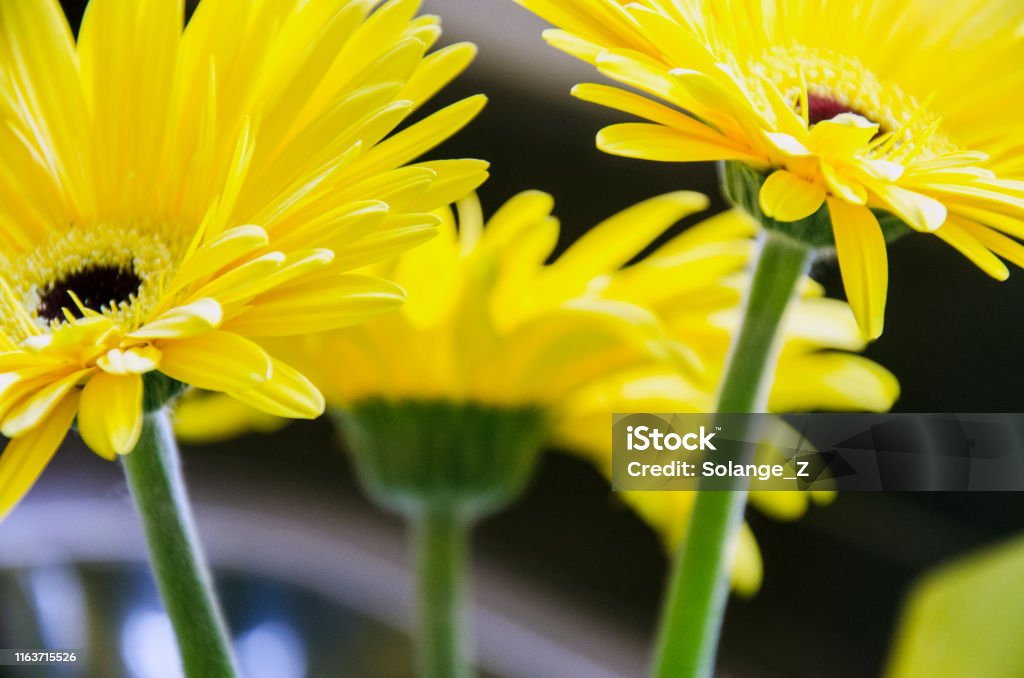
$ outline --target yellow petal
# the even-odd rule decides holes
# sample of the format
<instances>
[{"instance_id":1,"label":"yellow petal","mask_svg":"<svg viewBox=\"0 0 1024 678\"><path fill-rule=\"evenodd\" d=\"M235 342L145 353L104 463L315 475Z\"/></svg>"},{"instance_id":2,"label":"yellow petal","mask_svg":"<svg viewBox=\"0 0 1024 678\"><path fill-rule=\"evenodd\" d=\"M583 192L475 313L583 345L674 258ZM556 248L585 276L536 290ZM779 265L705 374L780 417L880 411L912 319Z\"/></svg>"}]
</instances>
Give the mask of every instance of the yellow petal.
<instances>
[{"instance_id":1,"label":"yellow petal","mask_svg":"<svg viewBox=\"0 0 1024 678\"><path fill-rule=\"evenodd\" d=\"M0 421L1 423L8 413L27 398L59 377L60 371L44 367L14 372L6 372L0 375Z\"/></svg>"},{"instance_id":2,"label":"yellow petal","mask_svg":"<svg viewBox=\"0 0 1024 678\"><path fill-rule=\"evenodd\" d=\"M755 245L752 240L736 240L705 244L693 248L683 247L673 254L662 255L660 249L655 256L627 268L614 275L606 289L607 296L626 300L657 309L667 322L693 310L690 304L686 303L680 309L678 300L681 295L697 293L706 304L708 290L725 276L742 272L749 264ZM674 241L669 241L668 246L675 245ZM685 271L686 275L680 275L680 271Z\"/></svg>"},{"instance_id":3,"label":"yellow petal","mask_svg":"<svg viewBox=\"0 0 1024 678\"><path fill-rule=\"evenodd\" d=\"M545 19L551 24L564 27L573 33L593 42L616 44L623 42L627 44L635 44L636 40L631 38L634 30L634 22L619 2L601 2L571 3L560 0L514 0L519 4L529 9Z\"/></svg>"},{"instance_id":4,"label":"yellow petal","mask_svg":"<svg viewBox=\"0 0 1024 678\"><path fill-rule=\"evenodd\" d=\"M703 245L710 245L732 251L736 243L746 241L756 235L759 229L757 222L739 209L732 209L703 220L674 237L664 245L658 248L652 256L661 257L669 257L695 251Z\"/></svg>"},{"instance_id":5,"label":"yellow petal","mask_svg":"<svg viewBox=\"0 0 1024 678\"><path fill-rule=\"evenodd\" d=\"M337 252L331 268L337 271L344 271L363 267L390 258L427 241L436 236L439 220L436 216L425 214L413 214L392 217L387 220L387 228L383 228L359 240L341 251Z\"/></svg>"},{"instance_id":6,"label":"yellow petal","mask_svg":"<svg viewBox=\"0 0 1024 678\"><path fill-rule=\"evenodd\" d=\"M254 225L238 226L223 232L215 240L201 247L185 259L168 289L169 294L191 283L231 264L267 245L269 240L263 228Z\"/></svg>"},{"instance_id":7,"label":"yellow petal","mask_svg":"<svg viewBox=\"0 0 1024 678\"><path fill-rule=\"evenodd\" d=\"M9 438L16 438L44 423L44 421L63 400L72 389L88 374L90 370L82 370L63 377L58 380L44 386L27 397L9 411L4 418L0 431Z\"/></svg>"},{"instance_id":8,"label":"yellow petal","mask_svg":"<svg viewBox=\"0 0 1024 678\"><path fill-rule=\"evenodd\" d=\"M228 271L205 284L194 294L194 298L212 298L216 300L223 306L230 303L244 300L250 297L249 290L260 284L262 280L278 270L286 259L285 254L278 252L271 252Z\"/></svg>"},{"instance_id":9,"label":"yellow petal","mask_svg":"<svg viewBox=\"0 0 1024 678\"><path fill-rule=\"evenodd\" d=\"M79 393L76 389L63 398L53 410L47 422L24 436L11 440L0 454L0 519L4 518L29 490L55 453L73 421L78 408Z\"/></svg>"},{"instance_id":10,"label":"yellow petal","mask_svg":"<svg viewBox=\"0 0 1024 678\"><path fill-rule=\"evenodd\" d=\"M604 128L597 135L597 147L610 154L656 161L677 162L728 160L742 160L753 164L761 162L749 153L737 148L724 137L711 139L704 133L699 136L675 128L646 123L621 123Z\"/></svg>"},{"instance_id":11,"label":"yellow petal","mask_svg":"<svg viewBox=\"0 0 1024 678\"><path fill-rule=\"evenodd\" d=\"M228 391L251 388L271 378L272 368L270 357L257 344L234 333L223 331L215 331L200 336L168 342L162 345L161 372L174 379L199 388L216 391Z\"/></svg>"},{"instance_id":12,"label":"yellow petal","mask_svg":"<svg viewBox=\"0 0 1024 678\"><path fill-rule=\"evenodd\" d=\"M554 199L551 195L535 190L530 190L519 193L507 201L491 216L484 231L481 247L502 248L518 239L527 230L548 219L554 207Z\"/></svg>"},{"instance_id":13,"label":"yellow petal","mask_svg":"<svg viewBox=\"0 0 1024 678\"><path fill-rule=\"evenodd\" d=\"M821 163L821 172L830 192L848 202L861 205L865 204L867 200L867 189L859 182L825 163Z\"/></svg>"},{"instance_id":14,"label":"yellow petal","mask_svg":"<svg viewBox=\"0 0 1024 678\"><path fill-rule=\"evenodd\" d=\"M334 253L330 250L321 248L290 253L277 271L264 277L261 281L255 283L246 290L247 295L259 295L277 288L284 287L301 278L308 278L310 274L329 265L334 258Z\"/></svg>"},{"instance_id":15,"label":"yellow petal","mask_svg":"<svg viewBox=\"0 0 1024 678\"><path fill-rule=\"evenodd\" d=\"M849 305L837 299L820 298L803 298L788 311L784 323L784 330L788 348L796 344L801 351L810 348L840 349L847 351L864 351L865 343Z\"/></svg>"},{"instance_id":16,"label":"yellow petal","mask_svg":"<svg viewBox=\"0 0 1024 678\"><path fill-rule=\"evenodd\" d=\"M16 124L25 127L30 137L29 141L39 154L34 160L45 164L47 171L61 187L64 201L87 208L93 198L83 188L93 184L86 179L82 164L73 161L80 156L81 140L89 137L85 127L89 124L89 115L72 115L71 111L88 112L79 76L73 36L59 4L54 0L0 1L0 72L4 72L3 94L12 96L15 89L20 92L23 109L17 119L5 116L5 125Z\"/></svg>"},{"instance_id":17,"label":"yellow petal","mask_svg":"<svg viewBox=\"0 0 1024 678\"><path fill-rule=\"evenodd\" d=\"M88 101L91 127L90 138L103 151L92 175L90 185L101 205L130 198L126 185L130 179L148 188L159 181L161 164L152 160L160 156L165 147L169 113L172 107L174 72L184 19L183 0L125 3L120 0L92 0L86 7L79 34L78 52L83 90Z\"/></svg>"},{"instance_id":18,"label":"yellow petal","mask_svg":"<svg viewBox=\"0 0 1024 678\"><path fill-rule=\"evenodd\" d=\"M1024 208L1024 191L1019 187L1007 186L1007 182L1002 182L978 180L968 184L962 183L930 183L925 186L930 194L935 194L945 198L954 198L957 204L1013 215L1019 214Z\"/></svg>"},{"instance_id":19,"label":"yellow petal","mask_svg":"<svg viewBox=\"0 0 1024 678\"><path fill-rule=\"evenodd\" d=\"M573 281L567 284L583 283L599 275L612 273L624 265L646 247L660 234L670 226L684 217L707 208L708 200L703 194L691 192L675 192L643 201L609 218L586 233L565 251L549 270L556 271L558 276L566 276Z\"/></svg>"},{"instance_id":20,"label":"yellow petal","mask_svg":"<svg viewBox=\"0 0 1024 678\"><path fill-rule=\"evenodd\" d=\"M207 394L199 391L191 390L175 404L173 420L175 433L179 441L186 443L209 443L228 440L249 432L268 433L278 430L288 423L288 420L273 416L257 410L226 394Z\"/></svg>"},{"instance_id":21,"label":"yellow petal","mask_svg":"<svg viewBox=\"0 0 1024 678\"><path fill-rule=\"evenodd\" d=\"M414 302L403 307L404 316L417 328L426 328L434 325L444 318L458 298L458 291L463 275L460 262L459 239L452 219L444 223L444 227L436 237L402 255L395 263L394 272L387 276L414 294Z\"/></svg>"},{"instance_id":22,"label":"yellow petal","mask_svg":"<svg viewBox=\"0 0 1024 678\"><path fill-rule=\"evenodd\" d=\"M835 351L826 351L780 358L777 372L780 376L774 382L769 400L770 411L792 412L817 410L887 412L900 395L900 385L894 375L880 365L862 356Z\"/></svg>"},{"instance_id":23,"label":"yellow petal","mask_svg":"<svg viewBox=\"0 0 1024 678\"><path fill-rule=\"evenodd\" d=\"M888 279L887 253L884 238L876 218L868 208L847 203L839 199L831 198L828 200L840 269L847 297L856 317L860 328L866 339L872 340L880 336L883 328Z\"/></svg>"},{"instance_id":24,"label":"yellow petal","mask_svg":"<svg viewBox=\"0 0 1024 678\"><path fill-rule=\"evenodd\" d=\"M439 50L424 58L397 98L411 101L418 106L430 99L443 87L452 80L468 66L476 56L477 48L471 43L458 43Z\"/></svg>"},{"instance_id":25,"label":"yellow petal","mask_svg":"<svg viewBox=\"0 0 1024 678\"><path fill-rule=\"evenodd\" d=\"M749 498L750 504L773 519L781 521L791 521L797 519L806 513L810 501L806 492L781 490L771 491L755 491L750 491Z\"/></svg>"},{"instance_id":26,"label":"yellow petal","mask_svg":"<svg viewBox=\"0 0 1024 678\"><path fill-rule=\"evenodd\" d=\"M769 125L756 107L751 107L742 86L723 69L719 69L715 74L711 75L687 68L677 68L670 71L671 76L692 98L695 106L685 108L703 119L710 120L732 138L743 139L745 144L759 153L764 151L763 132ZM718 115L718 111L727 112L726 116Z\"/></svg>"},{"instance_id":27,"label":"yellow petal","mask_svg":"<svg viewBox=\"0 0 1024 678\"><path fill-rule=\"evenodd\" d=\"M581 100L628 113L662 125L688 131L697 131L699 126L708 138L714 138L717 133L690 117L664 105L633 93L611 86L589 83L576 85L570 93Z\"/></svg>"},{"instance_id":28,"label":"yellow petal","mask_svg":"<svg viewBox=\"0 0 1024 678\"><path fill-rule=\"evenodd\" d=\"M342 274L333 274L272 291L259 297L250 310L227 323L224 329L250 336L287 336L341 328L394 309L401 305L405 297L404 291L391 282L369 276Z\"/></svg>"},{"instance_id":29,"label":"yellow petal","mask_svg":"<svg viewBox=\"0 0 1024 678\"><path fill-rule=\"evenodd\" d=\"M763 563L758 545L751 529L745 521L737 533L733 547L733 566L731 576L731 582L733 589L738 595L748 597L753 596L760 587L763 576Z\"/></svg>"},{"instance_id":30,"label":"yellow petal","mask_svg":"<svg viewBox=\"0 0 1024 678\"><path fill-rule=\"evenodd\" d=\"M869 186L878 196L886 209L900 218L911 227L920 231L935 231L947 220L947 208L943 203L935 199L919 193L905 189L887 182L873 182Z\"/></svg>"},{"instance_id":31,"label":"yellow petal","mask_svg":"<svg viewBox=\"0 0 1024 678\"><path fill-rule=\"evenodd\" d=\"M291 251L313 247L325 247L334 251L344 248L367 234L375 231L388 213L389 205L379 200L346 202L339 207L325 210L318 207L304 211L301 223L289 223L288 229L280 229L275 233L274 246L281 251Z\"/></svg>"},{"instance_id":32,"label":"yellow petal","mask_svg":"<svg viewBox=\"0 0 1024 678\"><path fill-rule=\"evenodd\" d=\"M602 47L592 42L583 39L571 32L557 29L548 29L542 32L543 39L551 46L568 54L588 63L594 64L602 51Z\"/></svg>"},{"instance_id":33,"label":"yellow petal","mask_svg":"<svg viewBox=\"0 0 1024 678\"><path fill-rule=\"evenodd\" d=\"M119 375L100 373L92 377L86 384L82 392L78 418L78 429L85 443L96 453L105 458L112 459L117 455L126 454L134 449L141 433L143 421L143 379L139 374Z\"/></svg>"},{"instance_id":34,"label":"yellow petal","mask_svg":"<svg viewBox=\"0 0 1024 678\"><path fill-rule=\"evenodd\" d=\"M119 375L138 374L145 374L158 368L161 354L159 350L152 346L144 346L124 350L113 348L97 360L97 365L106 373Z\"/></svg>"},{"instance_id":35,"label":"yellow petal","mask_svg":"<svg viewBox=\"0 0 1024 678\"><path fill-rule=\"evenodd\" d=\"M408 207L416 203L437 177L435 171L423 165L411 165L372 174L361 180L354 182L346 182L334 195L335 200L348 201L379 200L389 205L395 211L395 204L402 204Z\"/></svg>"},{"instance_id":36,"label":"yellow petal","mask_svg":"<svg viewBox=\"0 0 1024 678\"><path fill-rule=\"evenodd\" d=\"M866 146L878 131L879 125L868 120L861 116L853 114L841 114L832 119L819 122L811 128L807 145L818 155L829 157L847 158Z\"/></svg>"},{"instance_id":37,"label":"yellow petal","mask_svg":"<svg viewBox=\"0 0 1024 678\"><path fill-rule=\"evenodd\" d=\"M702 121L669 108L640 96L616 88L597 85L582 85L575 87L572 93L582 99L619 110L651 120L690 138L741 151L747 148L742 140L728 137L715 128ZM656 77L663 78L663 74L659 73ZM676 85L672 83L667 86L671 88Z\"/></svg>"},{"instance_id":38,"label":"yellow petal","mask_svg":"<svg viewBox=\"0 0 1024 678\"><path fill-rule=\"evenodd\" d=\"M783 222L791 222L803 219L813 214L820 208L826 197L824 185L808 181L786 170L776 170L765 182L760 190L759 199L761 208L767 216Z\"/></svg>"},{"instance_id":39,"label":"yellow petal","mask_svg":"<svg viewBox=\"0 0 1024 678\"><path fill-rule=\"evenodd\" d=\"M64 363L56 356L34 353L15 349L10 351L0 353L0 376L28 369L39 368L48 368L57 369Z\"/></svg>"},{"instance_id":40,"label":"yellow petal","mask_svg":"<svg viewBox=\"0 0 1024 678\"><path fill-rule=\"evenodd\" d=\"M368 152L350 168L353 173L368 174L379 172L399 166L419 156L442 142L460 130L481 111L487 100L483 95L476 95L451 105L435 113L379 144Z\"/></svg>"},{"instance_id":41,"label":"yellow petal","mask_svg":"<svg viewBox=\"0 0 1024 678\"><path fill-rule=\"evenodd\" d=\"M325 402L321 393L311 381L292 367L275 359L273 363L273 377L256 388L233 391L228 394L240 401L263 412L280 417L306 419L313 419L321 415L325 408Z\"/></svg>"},{"instance_id":42,"label":"yellow petal","mask_svg":"<svg viewBox=\"0 0 1024 678\"><path fill-rule=\"evenodd\" d=\"M662 50L670 63L681 65L706 73L715 73L719 66L719 59L697 35L692 29L651 8L634 3L630 4L627 8L645 38L653 43L658 49Z\"/></svg>"},{"instance_id":43,"label":"yellow petal","mask_svg":"<svg viewBox=\"0 0 1024 678\"><path fill-rule=\"evenodd\" d=\"M768 149L774 156L778 156L784 161L792 161L796 160L814 158L814 153L801 141L792 135L787 133L777 132L766 132L764 136L768 145Z\"/></svg>"},{"instance_id":44,"label":"yellow petal","mask_svg":"<svg viewBox=\"0 0 1024 678\"><path fill-rule=\"evenodd\" d=\"M609 300L576 299L568 303L556 314L543 315L522 324L509 334L502 358L479 375L501 386L508 394L526 394L527 399L539 398L558 399L598 377L640 362L648 362L652 354L661 351L663 358L668 358L659 342L663 341L662 328L657 319L649 310L628 303Z\"/></svg>"},{"instance_id":45,"label":"yellow petal","mask_svg":"<svg viewBox=\"0 0 1024 678\"><path fill-rule=\"evenodd\" d=\"M146 324L128 336L132 339L171 339L184 338L208 332L216 327L221 323L223 316L221 305L213 299L205 298L171 309L155 320Z\"/></svg>"},{"instance_id":46,"label":"yellow petal","mask_svg":"<svg viewBox=\"0 0 1024 678\"><path fill-rule=\"evenodd\" d=\"M989 227L966 220L957 219L955 223L972 235L982 244L996 254L1004 258L1019 267L1024 267L1024 245L1003 235Z\"/></svg>"},{"instance_id":47,"label":"yellow petal","mask_svg":"<svg viewBox=\"0 0 1024 678\"><path fill-rule=\"evenodd\" d=\"M433 170L436 175L426 190L404 207L417 211L430 211L454 202L465 197L485 182L489 175L488 171L489 163L479 160L462 159L458 160L444 160L421 163L417 166Z\"/></svg>"},{"instance_id":48,"label":"yellow petal","mask_svg":"<svg viewBox=\"0 0 1024 678\"><path fill-rule=\"evenodd\" d=\"M1009 271L1005 264L984 244L960 223L956 218L947 221L942 227L935 231L935 235L952 246L990 276L1001 281L1006 280L1009 276Z\"/></svg>"}]
</instances>

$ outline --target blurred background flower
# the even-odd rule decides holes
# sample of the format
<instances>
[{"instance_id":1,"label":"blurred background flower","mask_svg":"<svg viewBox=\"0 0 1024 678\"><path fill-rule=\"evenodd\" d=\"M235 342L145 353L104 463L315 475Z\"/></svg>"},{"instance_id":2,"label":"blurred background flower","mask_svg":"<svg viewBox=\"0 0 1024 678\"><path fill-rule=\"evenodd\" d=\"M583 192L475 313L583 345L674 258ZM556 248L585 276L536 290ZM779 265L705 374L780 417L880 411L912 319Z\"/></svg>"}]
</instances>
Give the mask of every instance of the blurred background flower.
<instances>
[{"instance_id":1,"label":"blurred background flower","mask_svg":"<svg viewBox=\"0 0 1024 678\"><path fill-rule=\"evenodd\" d=\"M550 412L557 444L588 459L606 474L611 473L610 418L614 412L712 412L725 360L737 326L756 225L737 209L697 224L667 241L638 263L621 269L668 226L705 208L708 199L696 193L672 193L644 201L597 224L547 265L559 232L552 196L531 190L510 199L485 225L475 196L460 202L458 228L451 212L444 212L438 238L372 270L409 290L408 302L397 311L343 331L270 341L268 348L313 377L332 409L358 409L364 401L437 401L507 407L537 405ZM788 318L770 406L776 411L850 410L887 411L900 391L894 377L881 366L850 352L866 347L847 304L822 297L820 285L805 279L801 299ZM228 435L227 421L234 421L240 432L272 428L260 411L234 412L221 421L213 417L231 407L222 396L194 393L184 398L175 411L176 431L187 441L207 441ZM625 492L620 496L658 531L670 551L683 537L693 494L680 492ZM737 591L750 595L760 586L762 565L753 536L745 529L737 549L733 583ZM811 499L828 500L828 493L759 492L751 499L771 516L792 519L801 515Z\"/></svg>"},{"instance_id":2,"label":"blurred background flower","mask_svg":"<svg viewBox=\"0 0 1024 678\"><path fill-rule=\"evenodd\" d=\"M886 675L895 678L981 675L1010 678L1024 673L1024 651L1016 640L1024 622L1024 539L1020 535L952 560L930 571L915 584L908 596L894 641Z\"/></svg>"}]
</instances>

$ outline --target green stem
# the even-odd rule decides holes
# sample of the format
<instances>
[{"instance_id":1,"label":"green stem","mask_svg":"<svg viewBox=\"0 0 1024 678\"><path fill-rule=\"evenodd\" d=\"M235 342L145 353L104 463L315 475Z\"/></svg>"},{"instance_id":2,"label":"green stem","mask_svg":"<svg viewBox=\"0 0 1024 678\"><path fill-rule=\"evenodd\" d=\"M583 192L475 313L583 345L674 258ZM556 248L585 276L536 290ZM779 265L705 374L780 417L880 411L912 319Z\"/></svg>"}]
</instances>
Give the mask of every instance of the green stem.
<instances>
[{"instance_id":1,"label":"green stem","mask_svg":"<svg viewBox=\"0 0 1024 678\"><path fill-rule=\"evenodd\" d=\"M162 409L146 415L141 437L135 449L122 460L130 490L144 527L150 554L150 560L160 593L176 635L185 673L190 678L212 678L233 677L235 672L227 631L216 600L212 583L198 540L180 466L178 450L167 411Z\"/></svg>"},{"instance_id":2,"label":"green stem","mask_svg":"<svg viewBox=\"0 0 1024 678\"><path fill-rule=\"evenodd\" d=\"M748 413L765 411L777 357L778 343L776 339L784 315L800 281L807 272L813 257L813 250L808 246L777 232L765 231L745 308L742 326L733 346L718 403L718 412Z\"/></svg>"},{"instance_id":3,"label":"green stem","mask_svg":"<svg viewBox=\"0 0 1024 678\"><path fill-rule=\"evenodd\" d=\"M690 519L686 538L675 561L658 636L654 674L660 678L704 678L712 675L718 641L728 593L731 548L742 520L747 494L746 478L734 478L728 491L699 490ZM718 404L718 412L741 413L765 411L777 357L779 329L787 308L802 277L807 271L813 255L812 248L783 234L765 231L746 304L743 322L732 350ZM715 486L721 488L721 478Z\"/></svg>"},{"instance_id":4,"label":"green stem","mask_svg":"<svg viewBox=\"0 0 1024 678\"><path fill-rule=\"evenodd\" d=\"M428 509L415 519L414 528L418 594L417 659L421 678L463 678L470 675L469 658L465 648L466 634L463 613L463 591L467 553L467 524L453 512L445 510L433 511Z\"/></svg>"}]
</instances>

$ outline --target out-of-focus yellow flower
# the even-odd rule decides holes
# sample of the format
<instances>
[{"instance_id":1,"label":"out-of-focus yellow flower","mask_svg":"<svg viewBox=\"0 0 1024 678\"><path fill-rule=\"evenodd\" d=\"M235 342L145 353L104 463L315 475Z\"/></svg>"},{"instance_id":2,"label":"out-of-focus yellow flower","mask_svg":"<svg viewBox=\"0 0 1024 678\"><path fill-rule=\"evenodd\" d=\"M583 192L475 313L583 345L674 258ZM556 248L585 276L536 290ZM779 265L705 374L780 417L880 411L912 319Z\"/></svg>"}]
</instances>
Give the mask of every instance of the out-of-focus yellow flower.
<instances>
[{"instance_id":1,"label":"out-of-focus yellow flower","mask_svg":"<svg viewBox=\"0 0 1024 678\"><path fill-rule=\"evenodd\" d=\"M612 275L602 287L601 297L627 299L655 312L691 367L682 371L655 364L619 371L578 391L563 404L557 428L558 439L566 449L586 451L606 474L610 474L610 442L607 429L609 412L714 412L730 346L741 321L743 291L748 287L746 268L754 252L755 222L737 209L710 218L684 232L638 263ZM865 344L848 304L823 297L821 286L807 278L783 325L779 360L768 401L771 412L791 412L826 410L887 411L899 395L899 383L884 367L850 352L863 350ZM685 520L696 494L688 492L624 492L623 496L662 536L668 548L674 548L684 535ZM831 494L793 491L751 492L751 503L777 519L795 519L804 513L810 501L829 501ZM741 532L733 584L738 592L752 592L760 585L761 563L753 536L745 525Z\"/></svg>"},{"instance_id":2,"label":"out-of-focus yellow flower","mask_svg":"<svg viewBox=\"0 0 1024 678\"><path fill-rule=\"evenodd\" d=\"M550 195L530 191L513 198L484 225L475 200L460 202L458 228L451 213L443 216L440 237L373 269L409 289L408 303L399 310L343 331L275 342L274 348L305 369L335 408L345 409L369 400L465 402L503 407L540 406L550 412L559 445L586 455L606 472L610 465L610 428L612 412L646 411L713 412L720 372L738 322L741 292L754 245L755 224L737 211L715 217L678 235L638 264L623 267L674 221L706 207L706 198L695 193L673 193L638 204L594 228L549 264L560 231ZM820 287L808 280L789 320L771 406L781 409L889 409L899 390L894 377L875 363L844 351L864 348L853 315L845 303L822 298ZM624 496L673 546L680 539L693 494L682 492L633 492ZM745 530L739 544L735 584L740 591L755 590L760 580L761 563L753 537ZM766 510L779 517L795 517L804 511L808 496L795 492L767 492L755 497ZM208 398L184 401L178 412L179 427L202 434Z\"/></svg>"},{"instance_id":3,"label":"out-of-focus yellow flower","mask_svg":"<svg viewBox=\"0 0 1024 678\"><path fill-rule=\"evenodd\" d=\"M996 279L1006 279L1009 270L1000 258L1024 265L1024 247L1004 234L1024 238L1024 141L1019 112L1024 102L1024 70L1007 65L1024 63L1024 4L1007 2L904 0L515 0L559 27L544 34L553 46L594 65L605 76L665 103L623 89L595 84L580 84L573 92L579 98L629 113L646 121L614 125L599 132L598 146L609 153L658 161L727 161L731 167L745 166L753 175L749 209L782 226L820 215L801 236L816 246L835 245L846 293L867 338L876 338L882 331L888 278L886 240L878 215L893 215L914 230L936 234Z\"/></svg>"},{"instance_id":4,"label":"out-of-focus yellow flower","mask_svg":"<svg viewBox=\"0 0 1024 678\"><path fill-rule=\"evenodd\" d=\"M947 561L923 574L912 586L904 602L898 626L891 640L889 661L883 676L887 678L957 678L961 676L985 676L995 678L1016 678L1024 674L1024 649L1018 641L1024 621L1024 539L1019 534L1005 541Z\"/></svg>"},{"instance_id":5,"label":"out-of-focus yellow flower","mask_svg":"<svg viewBox=\"0 0 1024 678\"><path fill-rule=\"evenodd\" d=\"M433 211L476 187L486 176L486 163L470 159L407 164L467 124L484 103L480 97L464 100L385 138L471 61L475 48L463 43L426 55L441 33L436 17L415 18L416 0L202 1L184 29L182 0L147 2L93 0L86 10L77 44L55 0L0 2L0 432L12 439L0 455L0 517L24 495L53 455L74 420L87 446L108 459L134 449L145 415L186 384L223 393L278 417L312 418L323 412L323 397L303 375L248 338L331 330L396 307L404 298L402 288L380 277L351 272L431 238L439 220Z\"/></svg>"},{"instance_id":6,"label":"out-of-focus yellow flower","mask_svg":"<svg viewBox=\"0 0 1024 678\"><path fill-rule=\"evenodd\" d=\"M642 203L600 226L552 263L544 264L556 246L560 223L552 215L553 199L542 192L525 192L510 200L485 224L475 197L460 202L458 225L452 212L443 214L439 237L373 270L409 290L406 306L357 328L282 342L297 361L305 359L330 404L339 408L367 398L466 401L495 406L544 406L558 408L575 391L625 368L649 364L653 354L668 358L662 325L652 313L624 299L610 299L597 291L604 281L673 221L703 206L707 199L696 193L674 193Z\"/></svg>"}]
</instances>

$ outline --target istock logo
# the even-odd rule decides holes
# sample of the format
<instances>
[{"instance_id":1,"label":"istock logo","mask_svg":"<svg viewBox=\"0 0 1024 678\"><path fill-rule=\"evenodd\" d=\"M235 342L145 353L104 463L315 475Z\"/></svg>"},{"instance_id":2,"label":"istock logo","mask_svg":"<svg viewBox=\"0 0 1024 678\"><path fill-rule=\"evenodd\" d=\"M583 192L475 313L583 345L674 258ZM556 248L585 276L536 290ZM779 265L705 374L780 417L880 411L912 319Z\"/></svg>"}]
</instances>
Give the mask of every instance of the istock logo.
<instances>
[{"instance_id":1,"label":"istock logo","mask_svg":"<svg viewBox=\"0 0 1024 678\"><path fill-rule=\"evenodd\" d=\"M718 448L711 442L716 433L712 432L708 433L704 426L700 426L699 432L686 433L682 435L672 432L666 434L656 428L645 426L627 426L627 450L644 451L650 449L658 451L676 451L681 448L689 451L702 450L709 450L714 451Z\"/></svg>"}]
</instances>

